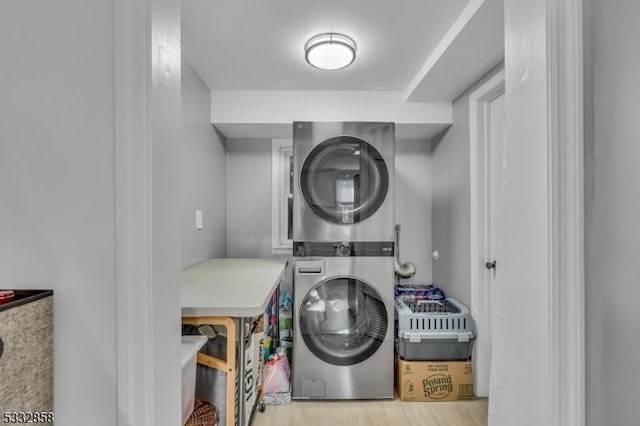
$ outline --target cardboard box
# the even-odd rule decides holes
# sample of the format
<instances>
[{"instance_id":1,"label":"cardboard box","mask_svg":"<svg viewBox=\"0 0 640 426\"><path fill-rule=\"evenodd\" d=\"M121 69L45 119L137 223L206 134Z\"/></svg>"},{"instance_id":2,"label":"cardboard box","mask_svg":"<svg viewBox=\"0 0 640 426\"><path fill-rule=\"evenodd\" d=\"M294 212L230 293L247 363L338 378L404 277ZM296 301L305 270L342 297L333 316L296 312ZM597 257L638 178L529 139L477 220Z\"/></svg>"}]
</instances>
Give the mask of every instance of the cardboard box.
<instances>
[{"instance_id":1,"label":"cardboard box","mask_svg":"<svg viewBox=\"0 0 640 426\"><path fill-rule=\"evenodd\" d=\"M401 401L430 401L428 402L471 400L473 396L473 385L472 364L471 360L463 361L407 361L396 357L396 388Z\"/></svg>"}]
</instances>

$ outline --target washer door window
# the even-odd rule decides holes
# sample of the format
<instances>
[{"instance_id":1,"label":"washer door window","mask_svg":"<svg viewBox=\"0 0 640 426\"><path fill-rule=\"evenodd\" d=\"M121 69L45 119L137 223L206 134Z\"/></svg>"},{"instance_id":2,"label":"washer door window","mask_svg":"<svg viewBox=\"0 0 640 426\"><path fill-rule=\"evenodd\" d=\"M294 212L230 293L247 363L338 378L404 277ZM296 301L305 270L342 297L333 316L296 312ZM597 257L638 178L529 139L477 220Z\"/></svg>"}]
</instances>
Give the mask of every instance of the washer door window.
<instances>
[{"instance_id":1,"label":"washer door window","mask_svg":"<svg viewBox=\"0 0 640 426\"><path fill-rule=\"evenodd\" d=\"M347 136L342 136L327 140L314 147L305 159L301 169L300 180L301 191L305 202L314 213L321 218L335 224L348 225L363 221L375 213L381 206L386 196L389 184L388 169L381 155L373 146L358 138Z\"/></svg>"},{"instance_id":2,"label":"washer door window","mask_svg":"<svg viewBox=\"0 0 640 426\"><path fill-rule=\"evenodd\" d=\"M346 277L331 279L321 283L308 292L301 305L299 315L299 324L304 343L315 356L333 365L346 366L356 364L367 359L375 353L382 344L387 331L388 319L385 306L378 292L371 286L355 278Z\"/></svg>"}]
</instances>

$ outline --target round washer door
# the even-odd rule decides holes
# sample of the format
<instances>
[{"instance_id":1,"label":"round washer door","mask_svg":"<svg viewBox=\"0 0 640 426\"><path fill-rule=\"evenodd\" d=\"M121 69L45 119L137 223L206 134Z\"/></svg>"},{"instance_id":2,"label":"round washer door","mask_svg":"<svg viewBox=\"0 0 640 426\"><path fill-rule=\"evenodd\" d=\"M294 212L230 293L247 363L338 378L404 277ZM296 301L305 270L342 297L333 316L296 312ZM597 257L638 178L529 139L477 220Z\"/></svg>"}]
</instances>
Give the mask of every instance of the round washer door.
<instances>
[{"instance_id":1,"label":"round washer door","mask_svg":"<svg viewBox=\"0 0 640 426\"><path fill-rule=\"evenodd\" d=\"M305 202L315 215L331 223L342 225L349 225L363 221L375 213L384 202L389 186L389 176L388 169L381 154L370 144L358 138L347 136L341 136L326 140L314 147L304 160L300 173L300 189Z\"/></svg>"},{"instance_id":2,"label":"round washer door","mask_svg":"<svg viewBox=\"0 0 640 426\"><path fill-rule=\"evenodd\" d=\"M383 343L388 328L388 317L384 303L378 292L368 284L353 277L340 277L323 281L307 293L299 309L299 326L304 343L315 356L333 365L346 366L356 364L370 358Z\"/></svg>"}]
</instances>

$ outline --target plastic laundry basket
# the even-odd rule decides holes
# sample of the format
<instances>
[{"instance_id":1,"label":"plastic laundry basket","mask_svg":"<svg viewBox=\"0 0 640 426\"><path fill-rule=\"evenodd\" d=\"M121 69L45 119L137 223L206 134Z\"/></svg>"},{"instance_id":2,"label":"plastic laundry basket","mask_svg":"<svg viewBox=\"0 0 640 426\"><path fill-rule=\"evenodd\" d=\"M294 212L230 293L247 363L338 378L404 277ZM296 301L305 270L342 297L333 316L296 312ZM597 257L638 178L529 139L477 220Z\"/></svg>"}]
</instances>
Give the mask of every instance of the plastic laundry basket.
<instances>
[{"instance_id":1,"label":"plastic laundry basket","mask_svg":"<svg viewBox=\"0 0 640 426\"><path fill-rule=\"evenodd\" d=\"M198 352L207 341L207 337L203 336L182 336L182 424L184 425L193 411L194 407L196 372L197 360L196 356Z\"/></svg>"}]
</instances>

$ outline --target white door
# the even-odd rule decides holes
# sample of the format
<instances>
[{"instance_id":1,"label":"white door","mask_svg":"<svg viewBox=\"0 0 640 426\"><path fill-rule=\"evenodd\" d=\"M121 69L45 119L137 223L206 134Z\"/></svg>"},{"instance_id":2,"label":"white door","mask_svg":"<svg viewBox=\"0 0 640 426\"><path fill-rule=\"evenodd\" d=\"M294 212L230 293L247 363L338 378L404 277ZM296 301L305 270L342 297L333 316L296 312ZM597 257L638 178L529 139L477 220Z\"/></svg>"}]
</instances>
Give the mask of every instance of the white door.
<instances>
[{"instance_id":1,"label":"white door","mask_svg":"<svg viewBox=\"0 0 640 426\"><path fill-rule=\"evenodd\" d=\"M487 256L486 269L488 288L489 317L490 365L489 390L489 412L490 424L497 423L491 421L491 417L500 415L504 410L504 391L507 379L505 366L507 360L505 354L507 338L505 330L506 316L506 285L505 281L507 261L506 244L507 205L506 198L507 155L505 136L505 96L503 94L490 102L489 109L488 197L487 204L489 212L488 251Z\"/></svg>"}]
</instances>

